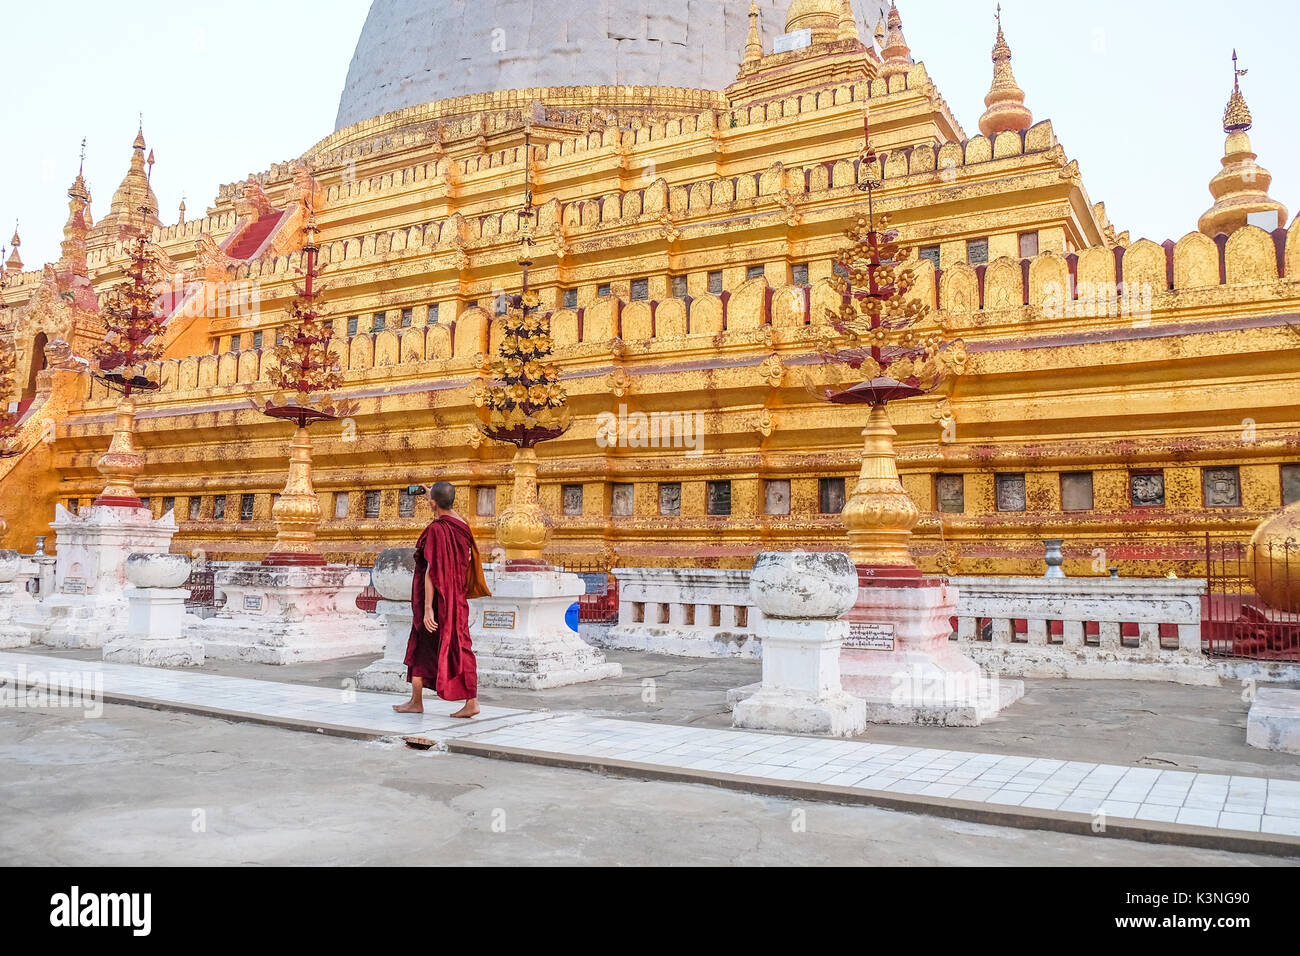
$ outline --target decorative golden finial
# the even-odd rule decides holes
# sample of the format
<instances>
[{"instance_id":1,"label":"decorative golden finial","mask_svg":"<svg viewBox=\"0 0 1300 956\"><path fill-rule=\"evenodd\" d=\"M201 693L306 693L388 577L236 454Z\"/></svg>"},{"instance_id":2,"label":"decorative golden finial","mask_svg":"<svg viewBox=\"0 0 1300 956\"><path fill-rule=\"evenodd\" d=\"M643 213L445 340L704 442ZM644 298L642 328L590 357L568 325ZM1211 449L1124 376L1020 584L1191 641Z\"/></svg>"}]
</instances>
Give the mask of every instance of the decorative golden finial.
<instances>
[{"instance_id":1,"label":"decorative golden finial","mask_svg":"<svg viewBox=\"0 0 1300 956\"><path fill-rule=\"evenodd\" d=\"M183 196L179 206L179 217L178 224L184 224L186 215L186 204L185 199Z\"/></svg>"},{"instance_id":2,"label":"decorative golden finial","mask_svg":"<svg viewBox=\"0 0 1300 956\"><path fill-rule=\"evenodd\" d=\"M1198 220L1198 230L1206 235L1230 234L1248 223L1252 215L1266 214L1259 219L1269 229L1286 227L1287 207L1268 196L1271 174L1257 163L1247 132L1252 127L1252 118L1239 84L1239 78L1249 71L1237 68L1237 51L1233 50L1233 89L1223 116L1223 128L1227 136L1220 170L1208 185L1215 202Z\"/></svg>"},{"instance_id":3,"label":"decorative golden finial","mask_svg":"<svg viewBox=\"0 0 1300 956\"><path fill-rule=\"evenodd\" d=\"M907 73L913 64L910 51L902 32L902 20L896 5L891 3L887 21L887 37L881 52L882 62L878 75L886 78L893 75Z\"/></svg>"},{"instance_id":4,"label":"decorative golden finial","mask_svg":"<svg viewBox=\"0 0 1300 956\"><path fill-rule=\"evenodd\" d=\"M1018 87L1011 66L1011 51L1003 33L999 3L997 7L996 20L998 25L996 41L992 53L994 72L991 88L985 99L987 109L979 121L980 131L989 138L1002 131L1021 131L1032 125L1033 119L1031 111L1024 106L1025 93Z\"/></svg>"},{"instance_id":5,"label":"decorative golden finial","mask_svg":"<svg viewBox=\"0 0 1300 956\"><path fill-rule=\"evenodd\" d=\"M1238 56L1234 48L1232 55L1234 80L1232 92L1224 113L1223 122L1224 133L1230 133L1239 131L1244 132L1250 129L1252 125L1252 117L1244 97L1240 90L1239 78L1247 74L1248 70L1238 69Z\"/></svg>"},{"instance_id":6,"label":"decorative golden finial","mask_svg":"<svg viewBox=\"0 0 1300 956\"><path fill-rule=\"evenodd\" d=\"M756 2L752 0L749 11L749 27L743 62L747 64L755 62L761 59L763 55L763 47L761 35L759 31L758 22L759 13Z\"/></svg>"}]
</instances>

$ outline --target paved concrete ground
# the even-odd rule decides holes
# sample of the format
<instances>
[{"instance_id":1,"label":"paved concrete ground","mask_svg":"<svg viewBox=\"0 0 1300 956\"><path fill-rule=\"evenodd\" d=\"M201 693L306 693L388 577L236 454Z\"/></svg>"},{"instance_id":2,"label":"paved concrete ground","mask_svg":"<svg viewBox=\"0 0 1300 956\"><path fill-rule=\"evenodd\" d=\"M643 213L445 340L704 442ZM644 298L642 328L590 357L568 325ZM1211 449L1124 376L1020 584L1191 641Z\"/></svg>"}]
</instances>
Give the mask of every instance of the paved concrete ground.
<instances>
[{"instance_id":1,"label":"paved concrete ground","mask_svg":"<svg viewBox=\"0 0 1300 956\"><path fill-rule=\"evenodd\" d=\"M697 785L640 781L293 732L190 715L108 705L101 719L87 720L74 711L0 710L0 859L11 864L537 864L855 864L878 865L992 864L1087 865L1288 865L1286 860L1083 836L1001 828L865 807L848 807L756 796Z\"/></svg>"},{"instance_id":2,"label":"paved concrete ground","mask_svg":"<svg viewBox=\"0 0 1300 956\"><path fill-rule=\"evenodd\" d=\"M1025 697L988 723L974 728L871 726L861 738L879 743L1258 776L1300 780L1300 759L1292 755L1255 749L1245 743L1246 716L1250 706L1239 683L1209 689L1162 682L1055 680L1025 680ZM483 687L480 700L495 706L526 709L578 710L597 716L621 717L703 727L730 727L730 713L725 704L726 691L761 679L759 661L689 659L610 650L606 656L623 664L623 678L542 691L514 691ZM205 673L338 687L372 659L355 659L277 667L214 661L202 669ZM100 651L68 651L36 646L31 653L98 660Z\"/></svg>"}]
</instances>

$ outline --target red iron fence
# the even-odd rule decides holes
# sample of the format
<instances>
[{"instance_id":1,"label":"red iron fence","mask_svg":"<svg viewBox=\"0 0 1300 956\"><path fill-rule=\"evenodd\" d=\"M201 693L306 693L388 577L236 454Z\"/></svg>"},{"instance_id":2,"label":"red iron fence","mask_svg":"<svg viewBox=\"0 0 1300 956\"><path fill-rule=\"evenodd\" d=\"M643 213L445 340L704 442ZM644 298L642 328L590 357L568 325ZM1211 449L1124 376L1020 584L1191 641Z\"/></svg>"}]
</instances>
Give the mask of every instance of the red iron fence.
<instances>
[{"instance_id":1,"label":"red iron fence","mask_svg":"<svg viewBox=\"0 0 1300 956\"><path fill-rule=\"evenodd\" d=\"M574 562L564 565L563 569L567 572L576 574L586 582L587 592L578 598L580 624L617 624L619 603L617 582L607 567L599 563Z\"/></svg>"},{"instance_id":2,"label":"red iron fence","mask_svg":"<svg viewBox=\"0 0 1300 956\"><path fill-rule=\"evenodd\" d=\"M1300 585L1300 544L1254 546L1248 543L1211 541L1207 534L1206 543L1207 594L1203 599L1202 639L1207 653L1213 656L1284 661L1300 661L1300 606L1294 598Z\"/></svg>"}]
</instances>

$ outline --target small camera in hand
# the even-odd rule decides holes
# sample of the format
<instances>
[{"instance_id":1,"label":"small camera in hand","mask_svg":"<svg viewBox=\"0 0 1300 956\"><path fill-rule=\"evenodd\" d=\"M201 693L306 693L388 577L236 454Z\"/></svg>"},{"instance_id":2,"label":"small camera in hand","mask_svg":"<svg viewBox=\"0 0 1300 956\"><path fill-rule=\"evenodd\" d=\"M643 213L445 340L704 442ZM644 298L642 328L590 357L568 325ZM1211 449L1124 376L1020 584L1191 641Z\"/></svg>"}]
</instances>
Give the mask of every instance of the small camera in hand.
<instances>
[{"instance_id":1,"label":"small camera in hand","mask_svg":"<svg viewBox=\"0 0 1300 956\"><path fill-rule=\"evenodd\" d=\"M409 485L406 490L407 495L410 496L421 497L427 495L427 488L422 485Z\"/></svg>"}]
</instances>

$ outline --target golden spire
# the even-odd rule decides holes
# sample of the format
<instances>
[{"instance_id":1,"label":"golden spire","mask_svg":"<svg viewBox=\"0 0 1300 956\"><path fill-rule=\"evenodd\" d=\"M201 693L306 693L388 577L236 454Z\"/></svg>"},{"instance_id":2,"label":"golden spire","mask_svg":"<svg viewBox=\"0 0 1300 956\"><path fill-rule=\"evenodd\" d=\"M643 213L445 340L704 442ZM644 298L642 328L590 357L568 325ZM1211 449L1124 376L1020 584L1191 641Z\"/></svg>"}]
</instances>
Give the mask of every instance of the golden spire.
<instances>
[{"instance_id":1,"label":"golden spire","mask_svg":"<svg viewBox=\"0 0 1300 956\"><path fill-rule=\"evenodd\" d=\"M839 40L846 40L861 41L856 20L851 5L851 0L841 0L841 5L839 35Z\"/></svg>"},{"instance_id":2,"label":"golden spire","mask_svg":"<svg viewBox=\"0 0 1300 956\"><path fill-rule=\"evenodd\" d=\"M10 241L11 250L5 264L7 269L10 273L17 273L22 271L23 263L19 252L19 248L21 241L18 231L18 226L16 221L14 233Z\"/></svg>"},{"instance_id":3,"label":"golden spire","mask_svg":"<svg viewBox=\"0 0 1300 956\"><path fill-rule=\"evenodd\" d=\"M893 75L907 73L913 64L908 46L902 32L902 20L896 5L891 3L887 21L887 37L881 52L882 62L878 75L886 78Z\"/></svg>"},{"instance_id":4,"label":"golden spire","mask_svg":"<svg viewBox=\"0 0 1300 956\"><path fill-rule=\"evenodd\" d=\"M1251 128L1252 118L1239 84L1239 78L1248 72L1237 68L1237 54L1233 50L1233 89L1223 116L1223 129L1227 135L1220 172L1210 181L1209 189L1216 202L1200 218L1197 229L1205 235L1229 234L1247 224L1252 214L1265 214L1259 219L1267 221L1266 229L1284 228L1287 220L1287 207L1268 196L1271 174L1257 163L1247 132Z\"/></svg>"},{"instance_id":5,"label":"golden spire","mask_svg":"<svg viewBox=\"0 0 1300 956\"><path fill-rule=\"evenodd\" d=\"M763 46L758 24L759 13L755 0L751 0L749 12L749 28L743 63L747 64L755 62L761 59L763 55Z\"/></svg>"},{"instance_id":6,"label":"golden spire","mask_svg":"<svg viewBox=\"0 0 1300 956\"><path fill-rule=\"evenodd\" d=\"M141 126L133 143L133 150L129 169L112 198L109 212L100 223L100 227L113 227L119 230L124 229L139 230L141 221L141 208L147 206L149 211L145 216L146 227L150 229L162 225L157 216L158 202L150 184L145 151L147 147Z\"/></svg>"},{"instance_id":7,"label":"golden spire","mask_svg":"<svg viewBox=\"0 0 1300 956\"><path fill-rule=\"evenodd\" d=\"M186 203L183 197L179 205L179 213L178 224L184 225L186 214Z\"/></svg>"},{"instance_id":8,"label":"golden spire","mask_svg":"<svg viewBox=\"0 0 1300 956\"><path fill-rule=\"evenodd\" d=\"M90 195L84 180L85 138L82 139L79 172L68 190L69 208L69 215L64 227L64 238L61 244L61 266L70 269L78 275L88 275L86 260L86 239L90 226L87 212L90 200Z\"/></svg>"},{"instance_id":9,"label":"golden spire","mask_svg":"<svg viewBox=\"0 0 1300 956\"><path fill-rule=\"evenodd\" d=\"M1033 124L1032 113L1024 105L1025 94L1017 85L1010 63L1012 54L1002 29L999 3L997 9L998 30L995 45L992 52L994 71L992 86L985 98L986 110L979 120L980 131L989 138L1002 131L1017 131L1026 129Z\"/></svg>"}]
</instances>

